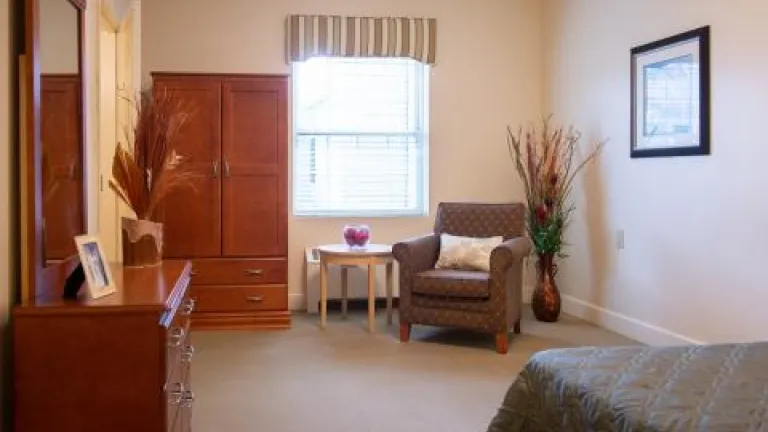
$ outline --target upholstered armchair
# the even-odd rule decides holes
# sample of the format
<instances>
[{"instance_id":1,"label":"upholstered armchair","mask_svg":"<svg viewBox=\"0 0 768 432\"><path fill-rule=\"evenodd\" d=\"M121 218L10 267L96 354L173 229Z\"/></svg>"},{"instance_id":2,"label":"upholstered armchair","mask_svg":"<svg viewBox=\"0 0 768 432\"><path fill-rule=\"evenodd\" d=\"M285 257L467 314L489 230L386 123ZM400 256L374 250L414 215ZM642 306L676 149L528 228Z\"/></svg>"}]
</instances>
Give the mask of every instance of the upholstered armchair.
<instances>
[{"instance_id":1,"label":"upholstered armchair","mask_svg":"<svg viewBox=\"0 0 768 432\"><path fill-rule=\"evenodd\" d=\"M411 325L418 324L464 328L494 334L497 353L505 354L508 349L508 336L510 329L520 334L523 259L530 253L530 243L525 234L525 206L518 203L504 204L442 203L438 207L433 234L397 243L393 247L393 254L399 264L400 282L400 298L399 313L401 342L408 342L410 335ZM470 237L484 237L503 236L504 242L492 251L490 261L490 272L443 269L435 269L440 249L440 237L442 233Z\"/></svg>"}]
</instances>

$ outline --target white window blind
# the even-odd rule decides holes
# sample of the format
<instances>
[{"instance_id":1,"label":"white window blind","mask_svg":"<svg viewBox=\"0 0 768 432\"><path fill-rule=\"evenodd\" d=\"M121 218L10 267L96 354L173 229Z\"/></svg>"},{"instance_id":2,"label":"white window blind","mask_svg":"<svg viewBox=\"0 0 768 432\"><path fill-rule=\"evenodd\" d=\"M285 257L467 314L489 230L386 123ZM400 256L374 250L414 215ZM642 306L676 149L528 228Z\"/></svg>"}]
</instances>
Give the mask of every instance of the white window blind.
<instances>
[{"instance_id":1,"label":"white window blind","mask_svg":"<svg viewBox=\"0 0 768 432\"><path fill-rule=\"evenodd\" d=\"M375 216L424 214L426 210L427 171L426 112L428 66L410 59L378 58L329 58L325 57L294 63L294 94L293 205L295 214L307 216Z\"/></svg>"}]
</instances>

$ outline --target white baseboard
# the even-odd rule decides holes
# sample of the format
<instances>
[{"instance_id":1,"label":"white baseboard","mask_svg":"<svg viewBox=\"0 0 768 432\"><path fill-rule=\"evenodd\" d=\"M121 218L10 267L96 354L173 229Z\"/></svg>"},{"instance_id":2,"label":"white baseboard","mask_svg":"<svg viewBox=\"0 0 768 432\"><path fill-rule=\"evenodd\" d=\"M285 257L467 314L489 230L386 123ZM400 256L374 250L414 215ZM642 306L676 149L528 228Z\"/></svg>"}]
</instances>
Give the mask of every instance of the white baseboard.
<instances>
[{"instance_id":1,"label":"white baseboard","mask_svg":"<svg viewBox=\"0 0 768 432\"><path fill-rule=\"evenodd\" d=\"M671 331L619 313L604 308L568 295L562 295L562 311L567 314L588 321L615 332L648 345L657 346L697 344L704 344L702 342Z\"/></svg>"},{"instance_id":2,"label":"white baseboard","mask_svg":"<svg viewBox=\"0 0 768 432\"><path fill-rule=\"evenodd\" d=\"M304 312L307 308L304 294L300 293L288 293L288 306L289 310L294 311L300 311Z\"/></svg>"}]
</instances>

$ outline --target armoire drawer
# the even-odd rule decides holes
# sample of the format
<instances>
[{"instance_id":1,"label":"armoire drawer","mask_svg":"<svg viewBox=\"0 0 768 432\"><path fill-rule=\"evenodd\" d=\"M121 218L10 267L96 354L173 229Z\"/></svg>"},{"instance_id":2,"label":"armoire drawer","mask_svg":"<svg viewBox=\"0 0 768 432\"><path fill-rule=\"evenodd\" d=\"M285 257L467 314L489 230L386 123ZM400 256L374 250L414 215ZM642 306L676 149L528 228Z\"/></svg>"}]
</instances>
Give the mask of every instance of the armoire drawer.
<instances>
[{"instance_id":1,"label":"armoire drawer","mask_svg":"<svg viewBox=\"0 0 768 432\"><path fill-rule=\"evenodd\" d=\"M287 261L283 258L275 258L273 259L201 259L193 260L192 278L191 285L243 285L266 284L287 284Z\"/></svg>"},{"instance_id":2,"label":"armoire drawer","mask_svg":"<svg viewBox=\"0 0 768 432\"><path fill-rule=\"evenodd\" d=\"M196 311L203 312L262 311L276 311L287 310L287 287L283 285L273 285L269 286L191 286L192 296L197 300Z\"/></svg>"}]
</instances>

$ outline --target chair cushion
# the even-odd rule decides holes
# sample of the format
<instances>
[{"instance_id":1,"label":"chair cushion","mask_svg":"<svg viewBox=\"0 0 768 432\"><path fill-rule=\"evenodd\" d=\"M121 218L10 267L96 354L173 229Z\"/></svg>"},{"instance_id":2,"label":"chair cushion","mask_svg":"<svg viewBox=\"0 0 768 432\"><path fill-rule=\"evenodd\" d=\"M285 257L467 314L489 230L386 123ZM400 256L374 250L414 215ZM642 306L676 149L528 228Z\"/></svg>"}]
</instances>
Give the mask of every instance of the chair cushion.
<instances>
[{"instance_id":1,"label":"chair cushion","mask_svg":"<svg viewBox=\"0 0 768 432\"><path fill-rule=\"evenodd\" d=\"M485 272L443 269L434 269L418 273L415 275L412 288L413 292L426 295L463 298L486 298L490 296L489 281L489 274Z\"/></svg>"},{"instance_id":2,"label":"chair cushion","mask_svg":"<svg viewBox=\"0 0 768 432\"><path fill-rule=\"evenodd\" d=\"M470 298L464 297L460 298L440 296L425 295L414 293L411 300L411 304L416 307L440 310L458 311L484 314L489 312L491 308L491 301L487 298Z\"/></svg>"}]
</instances>

